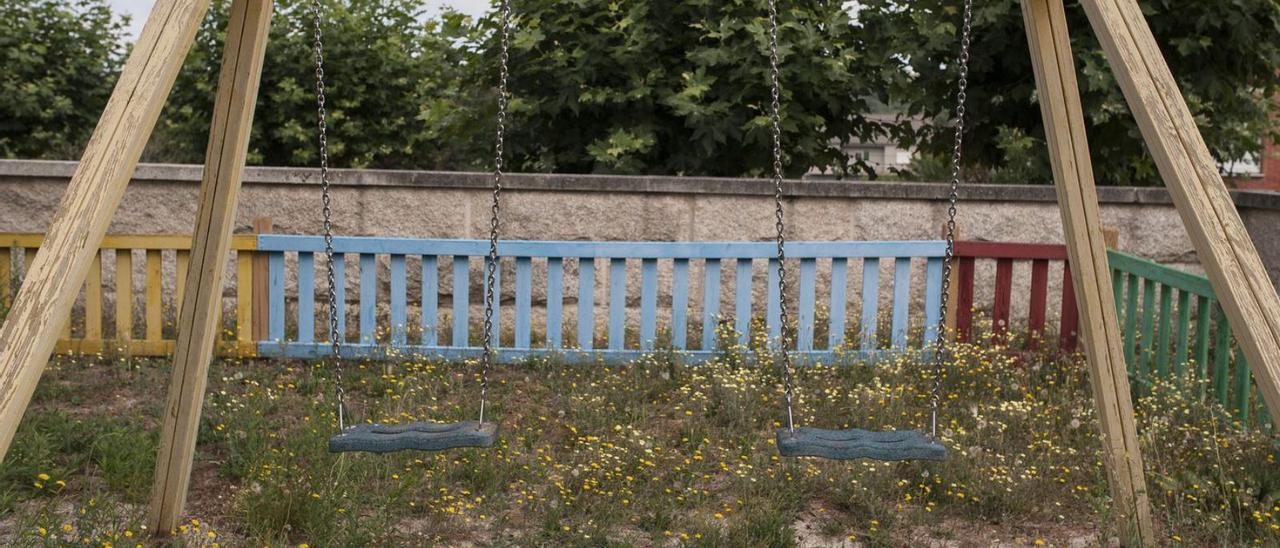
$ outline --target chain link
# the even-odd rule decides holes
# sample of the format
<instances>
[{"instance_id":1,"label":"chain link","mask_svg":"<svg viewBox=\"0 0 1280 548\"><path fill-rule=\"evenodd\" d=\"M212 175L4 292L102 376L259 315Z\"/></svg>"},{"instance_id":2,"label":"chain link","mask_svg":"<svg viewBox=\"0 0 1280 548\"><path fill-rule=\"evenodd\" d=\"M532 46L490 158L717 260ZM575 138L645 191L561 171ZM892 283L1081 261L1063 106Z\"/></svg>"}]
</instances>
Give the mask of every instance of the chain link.
<instances>
[{"instance_id":1,"label":"chain link","mask_svg":"<svg viewBox=\"0 0 1280 548\"><path fill-rule=\"evenodd\" d=\"M321 0L313 0L311 5L313 18L313 49L315 64L315 86L318 120L318 132L324 242L324 250L327 266L326 273L328 289L329 334L334 365L337 405L336 412L340 430L346 428L345 386L341 353L341 335L339 328L340 303L337 302L337 294L332 225L332 207L329 174L329 158L327 138L327 115L325 91L325 78L323 48L323 20Z\"/></svg>"},{"instance_id":2,"label":"chain link","mask_svg":"<svg viewBox=\"0 0 1280 548\"><path fill-rule=\"evenodd\" d=\"M510 20L510 0L502 0L500 7L500 42L498 96L498 106L496 118L495 146L488 256L485 266L486 276L485 302L483 336L483 347L481 360L479 423L481 427L484 422L489 373L494 359L492 334L496 301L498 297L495 293L497 270L500 266L498 258L498 243L505 140L508 99L508 75Z\"/></svg>"},{"instance_id":3,"label":"chain link","mask_svg":"<svg viewBox=\"0 0 1280 548\"><path fill-rule=\"evenodd\" d=\"M793 394L793 371L789 349L788 323L787 272L786 265L784 207L783 203L784 187L780 119L780 87L778 41L778 16L776 0L768 0L770 77L771 89L770 117L772 137L772 181L774 186L778 274L780 342L779 340L784 387L784 395L787 413L787 428L794 432Z\"/></svg>"},{"instance_id":4,"label":"chain link","mask_svg":"<svg viewBox=\"0 0 1280 548\"><path fill-rule=\"evenodd\" d=\"M965 121L972 26L973 0L964 0L963 20L958 63L958 74L955 136L953 145L949 200L945 230L946 247L943 265L940 300L940 313L933 355L934 368L930 396L930 432L932 437L937 438L939 409L946 357L945 319L949 304L954 255L957 207L962 167L962 152Z\"/></svg>"}]
</instances>

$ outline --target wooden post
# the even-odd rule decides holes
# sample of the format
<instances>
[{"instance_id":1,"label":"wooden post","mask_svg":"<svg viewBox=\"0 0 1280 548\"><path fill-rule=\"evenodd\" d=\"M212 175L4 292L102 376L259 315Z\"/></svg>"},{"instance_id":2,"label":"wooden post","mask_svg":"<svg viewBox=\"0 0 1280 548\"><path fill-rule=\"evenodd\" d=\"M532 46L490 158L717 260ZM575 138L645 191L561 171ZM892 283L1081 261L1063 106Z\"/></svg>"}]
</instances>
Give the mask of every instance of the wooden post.
<instances>
[{"instance_id":1,"label":"wooden post","mask_svg":"<svg viewBox=\"0 0 1280 548\"><path fill-rule=\"evenodd\" d=\"M120 201L207 8L209 0L158 0L132 51L95 130L74 173L44 240L0 333L0 459L6 452L55 344L60 331Z\"/></svg>"},{"instance_id":2,"label":"wooden post","mask_svg":"<svg viewBox=\"0 0 1280 548\"><path fill-rule=\"evenodd\" d=\"M1120 232L1117 227L1102 226L1101 228L1105 244L1108 249L1119 249L1119 240Z\"/></svg>"},{"instance_id":3,"label":"wooden post","mask_svg":"<svg viewBox=\"0 0 1280 548\"><path fill-rule=\"evenodd\" d=\"M1090 381L1104 445L1103 455L1124 545L1156 545L1122 345L1100 219L1099 208L1064 8L1062 0L1022 0L1023 11L1068 250L1072 285L1080 315L1079 320L1090 371Z\"/></svg>"},{"instance_id":4,"label":"wooden post","mask_svg":"<svg viewBox=\"0 0 1280 548\"><path fill-rule=\"evenodd\" d=\"M251 328L253 341L263 341L268 339L269 302L268 295L268 274L269 270L268 257L267 253L254 253L252 260L252 313ZM272 219L268 217L255 217L252 222L252 231L256 234L264 234L271 233L273 229Z\"/></svg>"},{"instance_id":5,"label":"wooden post","mask_svg":"<svg viewBox=\"0 0 1280 548\"><path fill-rule=\"evenodd\" d=\"M1135 0L1086 0L1082 3L1164 181L1232 327L1274 420L1280 423L1280 299L1246 229L1180 91Z\"/></svg>"},{"instance_id":6,"label":"wooden post","mask_svg":"<svg viewBox=\"0 0 1280 548\"><path fill-rule=\"evenodd\" d=\"M0 242L0 311L7 311L9 304L14 278L12 266L11 248L7 242Z\"/></svg>"},{"instance_id":7,"label":"wooden post","mask_svg":"<svg viewBox=\"0 0 1280 548\"><path fill-rule=\"evenodd\" d=\"M162 425L148 524L156 534L165 534L176 527L185 504L195 449L200 413L221 310L222 282L230 243L242 173L247 151L272 9L271 0L234 0L229 18L226 44L215 103L195 229L189 261L185 297L180 307L174 363Z\"/></svg>"}]
</instances>

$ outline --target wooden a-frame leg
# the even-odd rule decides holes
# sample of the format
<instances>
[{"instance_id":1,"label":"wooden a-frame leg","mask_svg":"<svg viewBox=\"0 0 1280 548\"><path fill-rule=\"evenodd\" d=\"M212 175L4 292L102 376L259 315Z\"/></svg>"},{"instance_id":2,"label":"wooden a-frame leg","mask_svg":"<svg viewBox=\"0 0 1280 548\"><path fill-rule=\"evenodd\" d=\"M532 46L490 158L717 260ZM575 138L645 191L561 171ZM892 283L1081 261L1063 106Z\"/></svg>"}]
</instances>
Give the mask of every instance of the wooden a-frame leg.
<instances>
[{"instance_id":1,"label":"wooden a-frame leg","mask_svg":"<svg viewBox=\"0 0 1280 548\"><path fill-rule=\"evenodd\" d=\"M1128 546L1156 545L1124 355L1122 335L1119 328L1104 237L1067 24L1062 0L1022 0L1023 12L1072 273L1090 381L1104 446L1103 453L1122 541Z\"/></svg>"},{"instance_id":2,"label":"wooden a-frame leg","mask_svg":"<svg viewBox=\"0 0 1280 548\"><path fill-rule=\"evenodd\" d=\"M245 162L272 11L272 0L234 0L229 18L226 44L215 102L197 215L185 285L185 296L180 306L174 364L163 417L148 524L156 534L166 534L177 526L185 504L193 462L199 421L210 361L218 334L217 323L220 317L223 275L231 240L242 173Z\"/></svg>"},{"instance_id":3,"label":"wooden a-frame leg","mask_svg":"<svg viewBox=\"0 0 1280 548\"><path fill-rule=\"evenodd\" d=\"M1194 120L1136 0L1082 0L1082 4L1158 168L1232 328L1274 421L1280 422L1280 300Z\"/></svg>"},{"instance_id":4,"label":"wooden a-frame leg","mask_svg":"<svg viewBox=\"0 0 1280 548\"><path fill-rule=\"evenodd\" d=\"M67 318L143 150L208 7L208 0L157 0L121 74L69 184L40 249L31 266L0 333L0 460L6 454L15 432Z\"/></svg>"}]
</instances>

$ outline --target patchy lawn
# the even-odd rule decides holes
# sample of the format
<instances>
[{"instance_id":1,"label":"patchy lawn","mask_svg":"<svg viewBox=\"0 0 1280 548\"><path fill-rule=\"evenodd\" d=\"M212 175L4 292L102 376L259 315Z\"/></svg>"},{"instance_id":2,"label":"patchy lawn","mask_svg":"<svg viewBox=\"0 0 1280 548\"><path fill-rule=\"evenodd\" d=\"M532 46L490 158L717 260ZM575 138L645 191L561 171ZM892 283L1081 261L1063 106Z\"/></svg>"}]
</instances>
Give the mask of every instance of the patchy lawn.
<instances>
[{"instance_id":1,"label":"patchy lawn","mask_svg":"<svg viewBox=\"0 0 1280 548\"><path fill-rule=\"evenodd\" d=\"M773 447L772 430L782 415L777 370L750 366L731 354L701 367L683 368L662 354L625 366L567 366L545 361L495 369L492 416L501 418L501 439L493 450L333 456L324 447L334 427L331 375L325 364L261 360L216 362L212 370L188 505L188 519L172 542L183 546L308 545L863 546L1105 545L1116 540L1083 363L992 348L960 346L948 368L943 426L950 457L940 464L780 460ZM169 368L167 361L101 357L59 357L51 363L0 472L0 543L7 545L132 545L150 536L142 526L151 483L158 424ZM1242 431L1221 419L1223 411L1160 383L1138 406L1150 489L1162 542L1193 544L1280 544L1276 496L1280 479L1269 434ZM912 356L888 363L806 368L798 373L798 422L829 427L904 428L925 425L928 370ZM473 419L478 392L471 365L410 359L348 364L349 394L359 416L388 422Z\"/></svg>"}]
</instances>

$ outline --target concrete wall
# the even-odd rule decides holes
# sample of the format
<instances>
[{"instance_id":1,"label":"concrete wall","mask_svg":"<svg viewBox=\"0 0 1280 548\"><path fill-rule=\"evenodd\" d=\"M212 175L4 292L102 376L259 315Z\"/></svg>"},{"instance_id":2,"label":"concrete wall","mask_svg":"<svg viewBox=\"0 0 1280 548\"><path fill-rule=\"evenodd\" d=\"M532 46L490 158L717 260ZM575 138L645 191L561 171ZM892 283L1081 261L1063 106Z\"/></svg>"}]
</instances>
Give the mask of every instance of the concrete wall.
<instances>
[{"instance_id":1,"label":"concrete wall","mask_svg":"<svg viewBox=\"0 0 1280 548\"><path fill-rule=\"evenodd\" d=\"M773 237L772 190L765 180L699 178L520 174L507 176L504 197L503 237L512 239L621 240L766 240ZM447 238L484 238L487 231L490 178L484 173L462 173L337 170L333 175L335 231L339 234ZM808 180L789 183L786 211L791 238L799 240L892 240L937 238L945 216L947 187L938 184L853 182ZM1052 186L965 185L958 220L963 239L1062 243L1062 227ZM1106 187L1099 190L1104 224L1120 229L1119 249L1192 271L1202 272L1186 232L1164 189ZM114 233L189 233L193 226L201 167L197 166L142 165L138 169L109 232ZM269 215L280 233L319 233L320 204L316 170L285 168L251 168L246 170L236 231L248 231L252 218ZM46 229L74 167L73 162L0 161L0 232L40 232ZM1280 282L1280 193L1240 192L1235 195L1241 212L1274 280Z\"/></svg>"}]
</instances>

